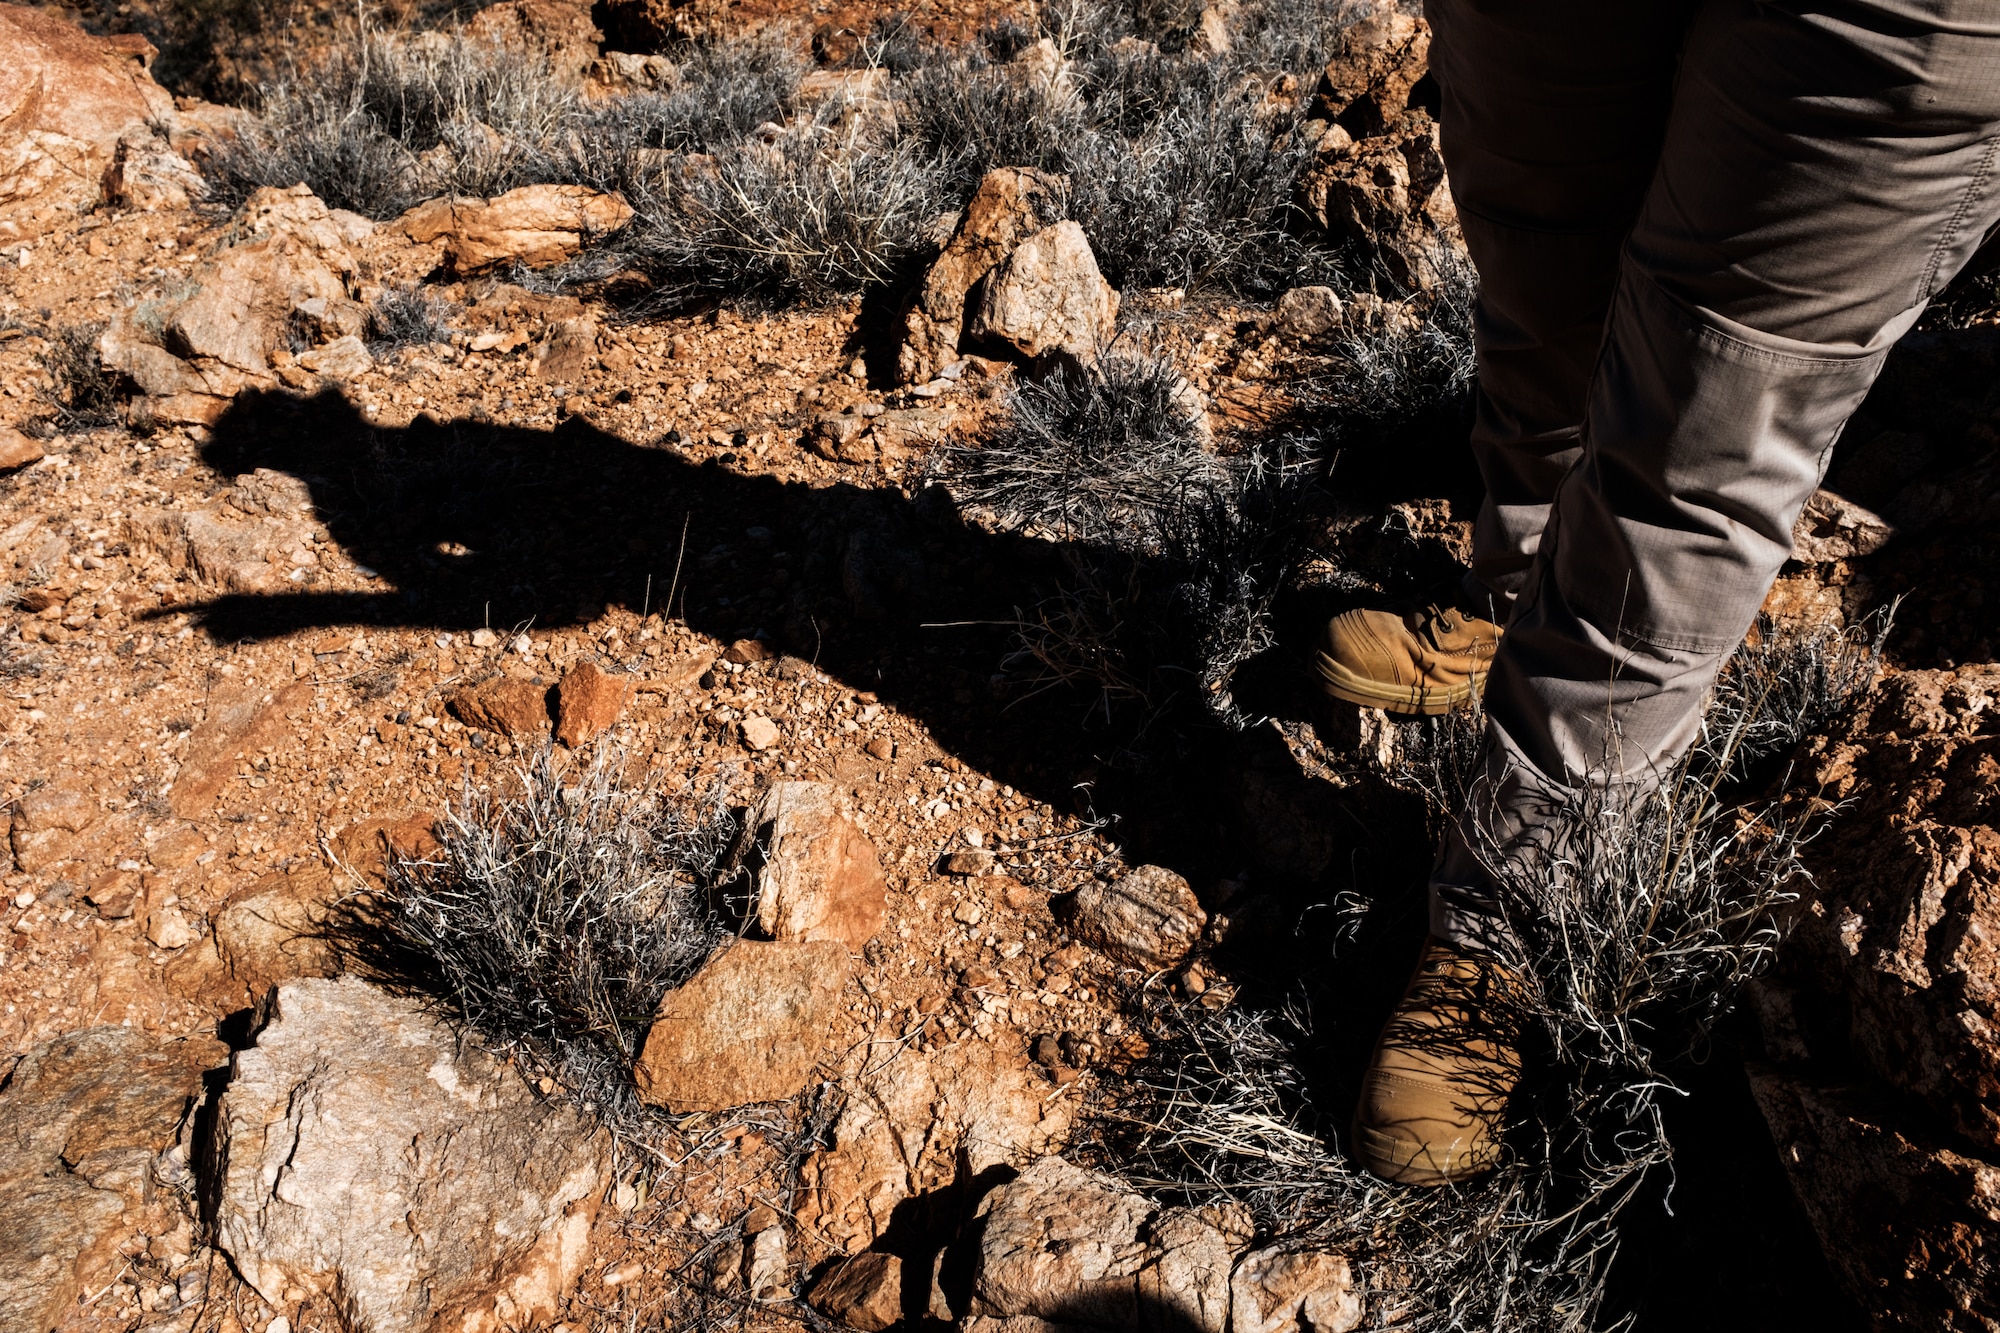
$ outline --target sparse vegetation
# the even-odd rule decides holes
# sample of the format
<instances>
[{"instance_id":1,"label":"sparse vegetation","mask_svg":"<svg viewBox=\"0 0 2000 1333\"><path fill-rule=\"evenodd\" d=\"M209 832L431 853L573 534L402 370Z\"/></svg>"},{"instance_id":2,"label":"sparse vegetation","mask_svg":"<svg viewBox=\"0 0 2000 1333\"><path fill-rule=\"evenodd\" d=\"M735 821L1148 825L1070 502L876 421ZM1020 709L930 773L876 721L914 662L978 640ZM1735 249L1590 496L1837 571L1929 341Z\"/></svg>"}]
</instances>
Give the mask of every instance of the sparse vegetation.
<instances>
[{"instance_id":1,"label":"sparse vegetation","mask_svg":"<svg viewBox=\"0 0 2000 1333\"><path fill-rule=\"evenodd\" d=\"M828 150L812 130L789 132L769 146L756 142L727 149L684 179L638 194L639 215L615 246L579 267L579 273L635 264L651 273L666 296L705 292L774 300L827 298L884 283L923 244L934 218L946 202L935 173L909 149L851 144Z\"/></svg>"},{"instance_id":2,"label":"sparse vegetation","mask_svg":"<svg viewBox=\"0 0 2000 1333\"><path fill-rule=\"evenodd\" d=\"M455 35L431 34L416 38L370 31L336 46L327 59L262 90L259 119L242 134L219 145L206 161L212 205L234 209L258 187L306 183L326 204L378 219L392 218L420 201L443 195L489 195L556 175L547 156L577 106L577 92L541 59L518 49Z\"/></svg>"},{"instance_id":3,"label":"sparse vegetation","mask_svg":"<svg viewBox=\"0 0 2000 1333\"><path fill-rule=\"evenodd\" d=\"M698 45L683 54L675 87L590 105L532 58L460 36L412 38L370 33L262 91L260 124L210 157L213 204L233 208L255 187L306 182L327 203L383 220L438 194L490 195L531 182L579 183L623 192L639 213L633 226L572 269L582 279L634 265L654 275L668 295L731 290L791 301L851 293L887 281L933 240L932 219L967 198L980 176L995 165L1032 165L1071 175L1070 205L1115 285L1217 289L1267 295L1300 282L1342 280L1338 254L1306 235L1292 201L1295 178L1312 151L1298 130L1310 82L1345 18L1334 5L1262 6L1244 19L1245 40L1220 56L1136 39L1146 17L1114 6L1051 5L1042 22L1067 63L1058 78L992 62L1033 44L996 31L983 49L959 56L932 50L892 23L861 48L893 75L893 106L800 105L804 45L785 29Z\"/></svg>"},{"instance_id":4,"label":"sparse vegetation","mask_svg":"<svg viewBox=\"0 0 2000 1333\"><path fill-rule=\"evenodd\" d=\"M46 346L39 359L48 383L40 395L58 431L74 431L117 425L119 396L114 378L104 368L96 345L106 326L100 322L61 326L44 335Z\"/></svg>"},{"instance_id":5,"label":"sparse vegetation","mask_svg":"<svg viewBox=\"0 0 2000 1333\"><path fill-rule=\"evenodd\" d=\"M1314 440L1300 435L1260 441L1227 458L1205 450L1189 388L1171 363L1117 351L1089 370L1071 366L1011 393L1009 422L980 446L957 450L945 463L946 475L964 503L987 511L999 525L1038 533L1060 543L1069 576L1046 600L1022 614L1012 669L1034 683L1089 683L1108 711L1114 700L1136 700L1149 717L1194 694L1213 715L1240 721L1228 684L1237 666L1270 644L1269 607L1305 551L1305 524L1322 464Z\"/></svg>"},{"instance_id":6,"label":"sparse vegetation","mask_svg":"<svg viewBox=\"0 0 2000 1333\"><path fill-rule=\"evenodd\" d=\"M439 824L440 848L428 858L396 862L380 900L356 915L350 945L377 972L436 993L467 1021L494 1038L518 1044L547 1065L566 1088L615 1125L633 1122L640 1112L629 1074L661 996L692 974L721 940L721 927L709 907L708 888L737 828L728 804L728 774L672 795L655 783L624 784L624 755L608 748L568 766L546 745L521 766L512 796L468 790Z\"/></svg>"},{"instance_id":7,"label":"sparse vegetation","mask_svg":"<svg viewBox=\"0 0 2000 1333\"><path fill-rule=\"evenodd\" d=\"M421 287L387 289L371 306L368 314L367 339L371 352L378 356L406 347L448 343L451 337L451 320L459 310L454 304Z\"/></svg>"}]
</instances>

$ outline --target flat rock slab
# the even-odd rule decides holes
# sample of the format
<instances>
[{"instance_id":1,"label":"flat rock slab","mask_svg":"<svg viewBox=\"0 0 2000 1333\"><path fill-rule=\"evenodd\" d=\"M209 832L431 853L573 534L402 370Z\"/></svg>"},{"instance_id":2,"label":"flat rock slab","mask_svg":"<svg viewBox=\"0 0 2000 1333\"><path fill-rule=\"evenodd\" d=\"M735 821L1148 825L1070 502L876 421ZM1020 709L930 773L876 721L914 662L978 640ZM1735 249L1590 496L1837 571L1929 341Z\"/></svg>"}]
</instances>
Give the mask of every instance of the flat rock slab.
<instances>
[{"instance_id":1,"label":"flat rock slab","mask_svg":"<svg viewBox=\"0 0 2000 1333\"><path fill-rule=\"evenodd\" d=\"M593 663L585 662L572 668L561 680L556 691L557 710L556 737L563 745L572 748L585 743L617 723L630 702L631 686L629 679L607 674Z\"/></svg>"},{"instance_id":2,"label":"flat rock slab","mask_svg":"<svg viewBox=\"0 0 2000 1333\"><path fill-rule=\"evenodd\" d=\"M687 984L665 997L647 1038L635 1075L642 1100L678 1113L725 1110L752 1103L787 1099L800 1092L825 1052L829 1032L839 1013L839 996L853 966L846 944L833 940L764 942L738 939L714 957Z\"/></svg>"},{"instance_id":3,"label":"flat rock slab","mask_svg":"<svg viewBox=\"0 0 2000 1333\"><path fill-rule=\"evenodd\" d=\"M759 929L773 940L836 940L857 952L880 930L886 911L887 882L874 844L840 809L833 787L825 783L790 781L773 784L757 808L752 827L765 856L757 877L756 921Z\"/></svg>"},{"instance_id":4,"label":"flat rock slab","mask_svg":"<svg viewBox=\"0 0 2000 1333\"><path fill-rule=\"evenodd\" d=\"M547 687L524 680L504 676L494 678L459 692L447 703L451 713L467 726L509 738L548 732L551 723Z\"/></svg>"},{"instance_id":5,"label":"flat rock slab","mask_svg":"<svg viewBox=\"0 0 2000 1333\"><path fill-rule=\"evenodd\" d=\"M254 1047L237 1053L214 1129L218 1242L247 1281L274 1306L291 1286L339 1306L349 1327L369 1333L427 1329L434 1333L486 1333L547 1322L585 1262L589 1229L609 1175L609 1138L567 1103L544 1100L531 1091L519 1074L417 1004L346 977L290 982L274 991Z\"/></svg>"},{"instance_id":6,"label":"flat rock slab","mask_svg":"<svg viewBox=\"0 0 2000 1333\"><path fill-rule=\"evenodd\" d=\"M202 1072L227 1060L227 1047L209 1038L163 1043L137 1029L113 1025L66 1034L30 1051L15 1067L0 1098L0 1329L42 1331L57 1325L84 1290L109 1283L120 1261L116 1246L147 1224L148 1212L175 1206L154 1187L154 1159L171 1144L201 1088Z\"/></svg>"}]
</instances>

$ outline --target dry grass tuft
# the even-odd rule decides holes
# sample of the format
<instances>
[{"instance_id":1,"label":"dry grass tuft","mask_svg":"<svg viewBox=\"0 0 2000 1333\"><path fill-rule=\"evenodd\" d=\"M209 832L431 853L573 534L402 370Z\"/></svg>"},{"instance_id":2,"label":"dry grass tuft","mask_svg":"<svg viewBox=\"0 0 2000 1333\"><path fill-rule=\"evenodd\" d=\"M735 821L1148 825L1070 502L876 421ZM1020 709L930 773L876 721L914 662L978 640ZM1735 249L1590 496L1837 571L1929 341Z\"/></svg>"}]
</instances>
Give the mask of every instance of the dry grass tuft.
<instances>
[{"instance_id":1,"label":"dry grass tuft","mask_svg":"<svg viewBox=\"0 0 2000 1333\"><path fill-rule=\"evenodd\" d=\"M1320 462L1314 441L1296 435L1255 443L1228 457L1205 450L1189 389L1170 362L1114 351L1089 370L1068 365L1011 393L1009 421L981 446L953 450L940 465L958 499L1000 526L1059 542L1068 575L1048 598L1021 613L1009 670L1034 687L1077 683L1092 688L1107 714L1116 702L1136 702L1149 719L1192 697L1213 716L1238 721L1229 683L1238 665L1272 644L1271 605L1306 549L1304 536Z\"/></svg>"},{"instance_id":2,"label":"dry grass tuft","mask_svg":"<svg viewBox=\"0 0 2000 1333\"><path fill-rule=\"evenodd\" d=\"M567 765L546 745L517 772L518 791L505 797L468 790L439 825L440 848L426 859L397 862L379 899L367 903L347 942L371 970L437 995L470 1025L544 1063L561 1085L616 1128L644 1122L629 1076L661 997L694 974L723 936L708 893L737 827L727 801L729 773L671 796L656 783L623 786L624 755L606 746L587 761Z\"/></svg>"}]
</instances>

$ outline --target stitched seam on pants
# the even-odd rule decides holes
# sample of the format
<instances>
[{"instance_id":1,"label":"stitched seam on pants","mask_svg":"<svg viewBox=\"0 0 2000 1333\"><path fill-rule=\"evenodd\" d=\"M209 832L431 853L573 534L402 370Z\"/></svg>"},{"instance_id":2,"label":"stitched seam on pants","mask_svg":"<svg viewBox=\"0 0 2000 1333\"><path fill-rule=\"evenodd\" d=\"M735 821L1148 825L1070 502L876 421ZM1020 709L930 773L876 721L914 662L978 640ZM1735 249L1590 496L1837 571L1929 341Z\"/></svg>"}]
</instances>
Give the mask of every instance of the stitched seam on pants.
<instances>
[{"instance_id":1,"label":"stitched seam on pants","mask_svg":"<svg viewBox=\"0 0 2000 1333\"><path fill-rule=\"evenodd\" d=\"M1681 325L1681 331L1699 345L1727 353L1739 361L1754 361L1806 374L1839 373L1871 361L1885 359L1890 349L1881 347L1827 355L1807 355L1765 346L1718 327L1704 316L1709 312L1689 304L1672 293L1635 262L1629 265L1633 277L1644 284L1653 297L1664 303ZM1768 338L1781 338L1785 335L1767 334Z\"/></svg>"},{"instance_id":2,"label":"stitched seam on pants","mask_svg":"<svg viewBox=\"0 0 2000 1333\"><path fill-rule=\"evenodd\" d=\"M1991 176L1996 154L2000 152L2000 135L1988 140L1985 153L1960 199L1958 208L1948 222L1926 268L1918 296L1919 300L1928 301L1935 292L1937 276L1947 252L1956 240L1969 214Z\"/></svg>"}]
</instances>

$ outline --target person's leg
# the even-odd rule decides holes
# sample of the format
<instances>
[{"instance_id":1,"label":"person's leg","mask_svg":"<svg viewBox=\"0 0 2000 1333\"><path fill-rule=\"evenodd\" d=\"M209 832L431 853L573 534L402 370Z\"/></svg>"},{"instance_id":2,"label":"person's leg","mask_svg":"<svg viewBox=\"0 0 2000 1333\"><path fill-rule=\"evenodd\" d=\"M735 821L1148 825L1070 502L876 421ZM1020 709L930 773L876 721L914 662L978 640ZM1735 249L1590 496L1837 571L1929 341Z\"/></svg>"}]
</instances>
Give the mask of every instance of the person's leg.
<instances>
[{"instance_id":1,"label":"person's leg","mask_svg":"<svg viewBox=\"0 0 2000 1333\"><path fill-rule=\"evenodd\" d=\"M1429 0L1431 70L1439 83L1441 143L1457 213L1481 284L1473 319L1479 385L1471 445L1487 490L1475 527L1472 566L1456 604L1401 614L1373 608L1351 610L1329 623L1314 661L1326 693L1349 702L1406 714L1437 714L1466 704L1477 695L1514 597L1532 563L1558 482L1574 463L1589 377L1600 346L1620 250L1657 163L1678 49L1694 0L1509 0Z\"/></svg>"},{"instance_id":2,"label":"person's leg","mask_svg":"<svg viewBox=\"0 0 2000 1333\"><path fill-rule=\"evenodd\" d=\"M1575 462L1591 370L1598 356L1621 249L1656 166L1689 0L1429 0L1432 68L1440 84L1442 144L1455 203L1481 283L1474 330L1479 389L1473 447L1487 487L1466 596L1476 615L1458 606L1398 618L1378 611L1353 611L1331 623L1317 665L1329 694L1401 712L1440 712L1470 700L1501 636L1497 626L1533 561L1557 485ZM1506 981L1481 960L1433 940L1379 1041L1358 1093L1352 1136L1359 1160L1379 1175L1410 1183L1439 1183L1487 1170L1500 1150L1494 1124L1515 1078L1519 1062L1506 1039L1480 1030L1480 1013Z\"/></svg>"},{"instance_id":3,"label":"person's leg","mask_svg":"<svg viewBox=\"0 0 2000 1333\"><path fill-rule=\"evenodd\" d=\"M1433 931L1472 948L1494 939L1489 860L1536 843L1548 792L1588 782L1642 786L1693 740L1706 691L1748 628L1789 550L1793 521L1819 480L1841 427L1868 390L1890 348L2000 219L2000 12L1970 0L1849 0L1817 4L1709 0L1691 31L1659 169L1631 235L1586 411L1583 460L1565 481L1486 687L1489 765L1433 882Z\"/></svg>"},{"instance_id":4,"label":"person's leg","mask_svg":"<svg viewBox=\"0 0 2000 1333\"><path fill-rule=\"evenodd\" d=\"M1694 7L1693 0L1514 0L1431 0L1425 9L1434 29L1430 61L1441 92L1441 146L1462 230L1481 283L1473 330L1479 382L1472 445L1487 491L1475 528L1470 591L1488 620L1503 620L1533 561L1557 486L1579 455L1578 434L1617 274L1617 260L1657 164L1682 37Z\"/></svg>"}]
</instances>

